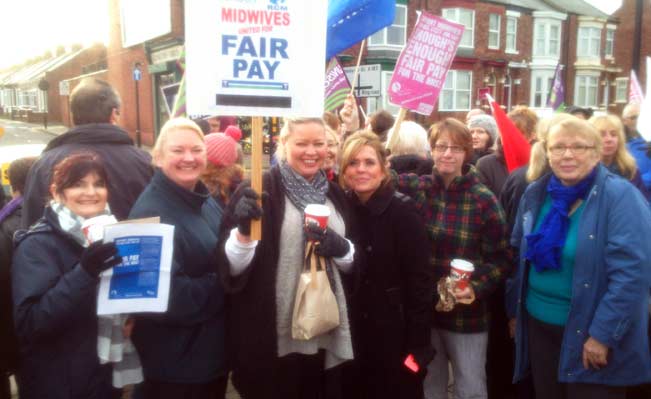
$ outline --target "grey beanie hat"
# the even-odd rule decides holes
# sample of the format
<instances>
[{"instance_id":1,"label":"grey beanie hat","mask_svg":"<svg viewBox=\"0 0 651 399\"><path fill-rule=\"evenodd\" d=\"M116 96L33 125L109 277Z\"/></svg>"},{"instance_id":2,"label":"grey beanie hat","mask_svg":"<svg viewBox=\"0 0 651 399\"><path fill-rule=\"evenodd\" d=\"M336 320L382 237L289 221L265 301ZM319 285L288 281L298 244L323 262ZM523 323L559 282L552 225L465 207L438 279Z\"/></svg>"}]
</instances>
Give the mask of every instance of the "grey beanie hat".
<instances>
[{"instance_id":1,"label":"grey beanie hat","mask_svg":"<svg viewBox=\"0 0 651 399\"><path fill-rule=\"evenodd\" d=\"M489 134L491 138L490 143L487 144L489 148L495 143L498 135L498 128L494 118L489 115L475 115L469 120L468 125L468 129L477 128L482 128Z\"/></svg>"}]
</instances>

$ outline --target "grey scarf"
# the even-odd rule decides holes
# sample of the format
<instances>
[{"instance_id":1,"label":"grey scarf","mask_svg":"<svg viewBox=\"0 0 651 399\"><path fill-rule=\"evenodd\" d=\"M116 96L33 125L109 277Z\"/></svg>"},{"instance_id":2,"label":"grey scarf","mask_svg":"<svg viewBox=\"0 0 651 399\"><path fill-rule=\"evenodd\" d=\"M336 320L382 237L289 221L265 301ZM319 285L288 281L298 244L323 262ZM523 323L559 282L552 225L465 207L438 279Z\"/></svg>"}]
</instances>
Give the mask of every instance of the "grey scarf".
<instances>
[{"instance_id":1,"label":"grey scarf","mask_svg":"<svg viewBox=\"0 0 651 399\"><path fill-rule=\"evenodd\" d=\"M328 191L328 181L324 172L321 170L315 175L312 181L308 181L303 177L292 169L286 162L282 162L279 167L281 175L281 180L287 196L294 205L302 212L308 204L325 204L326 200L326 194Z\"/></svg>"}]
</instances>

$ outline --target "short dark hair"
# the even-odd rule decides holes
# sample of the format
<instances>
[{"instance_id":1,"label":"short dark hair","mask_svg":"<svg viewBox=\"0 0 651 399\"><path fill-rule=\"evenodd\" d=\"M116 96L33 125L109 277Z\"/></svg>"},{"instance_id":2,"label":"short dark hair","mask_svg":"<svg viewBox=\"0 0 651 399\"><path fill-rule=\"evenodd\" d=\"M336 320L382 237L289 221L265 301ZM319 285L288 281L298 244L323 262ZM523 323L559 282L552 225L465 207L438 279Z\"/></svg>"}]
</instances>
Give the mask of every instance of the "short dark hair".
<instances>
[{"instance_id":1,"label":"short dark hair","mask_svg":"<svg viewBox=\"0 0 651 399\"><path fill-rule=\"evenodd\" d=\"M95 78L87 78L82 80L72 92L70 98L70 104L74 125L81 125L93 123L109 123L114 109L119 110L121 103L119 95L110 84L102 80Z\"/></svg>"},{"instance_id":2,"label":"short dark hair","mask_svg":"<svg viewBox=\"0 0 651 399\"><path fill-rule=\"evenodd\" d=\"M36 161L37 157L25 157L13 161L7 170L7 174L10 184L12 191L17 192L23 193L28 172L34 162Z\"/></svg>"},{"instance_id":3,"label":"short dark hair","mask_svg":"<svg viewBox=\"0 0 651 399\"><path fill-rule=\"evenodd\" d=\"M68 156L57 163L54 168L51 184L55 186L55 190L57 194L61 195L65 189L71 187L90 173L96 173L104 182L106 187L108 187L108 180L106 171L103 163L97 154L90 152L79 152Z\"/></svg>"},{"instance_id":4,"label":"short dark hair","mask_svg":"<svg viewBox=\"0 0 651 399\"><path fill-rule=\"evenodd\" d=\"M200 128L204 135L208 135L211 131L211 127L208 121L202 118L197 118L192 120L200 127Z\"/></svg>"},{"instance_id":5,"label":"short dark hair","mask_svg":"<svg viewBox=\"0 0 651 399\"><path fill-rule=\"evenodd\" d=\"M445 119L431 126L429 134L430 147L433 149L443 133L448 133L452 142L464 148L465 154L464 163L470 162L473 155L472 136L467 126L458 120L453 118L445 118Z\"/></svg>"},{"instance_id":6,"label":"short dark hair","mask_svg":"<svg viewBox=\"0 0 651 399\"><path fill-rule=\"evenodd\" d=\"M390 128L395 124L395 119L389 111L385 110L380 110L370 116L369 121L372 130L376 135L381 136L385 135Z\"/></svg>"}]
</instances>

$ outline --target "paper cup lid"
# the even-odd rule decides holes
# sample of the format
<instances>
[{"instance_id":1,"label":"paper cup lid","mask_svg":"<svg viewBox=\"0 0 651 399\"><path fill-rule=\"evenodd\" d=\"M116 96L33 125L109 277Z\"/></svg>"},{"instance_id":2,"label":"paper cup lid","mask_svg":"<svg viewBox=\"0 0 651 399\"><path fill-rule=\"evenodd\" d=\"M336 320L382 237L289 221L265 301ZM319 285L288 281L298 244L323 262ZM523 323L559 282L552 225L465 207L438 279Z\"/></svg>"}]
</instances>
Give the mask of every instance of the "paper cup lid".
<instances>
[{"instance_id":1,"label":"paper cup lid","mask_svg":"<svg viewBox=\"0 0 651 399\"><path fill-rule=\"evenodd\" d=\"M461 259L453 259L451 263L451 266L459 270L469 272L473 272L474 270L474 266L471 262Z\"/></svg>"},{"instance_id":2,"label":"paper cup lid","mask_svg":"<svg viewBox=\"0 0 651 399\"><path fill-rule=\"evenodd\" d=\"M101 215L84 220L82 224L82 228L93 225L104 225L111 224L116 222L116 220L112 215L108 215L104 214L105 215Z\"/></svg>"},{"instance_id":3,"label":"paper cup lid","mask_svg":"<svg viewBox=\"0 0 651 399\"><path fill-rule=\"evenodd\" d=\"M330 208L325 205L319 204L308 204L305 209L305 214L307 214L317 216L329 217L330 215Z\"/></svg>"}]
</instances>

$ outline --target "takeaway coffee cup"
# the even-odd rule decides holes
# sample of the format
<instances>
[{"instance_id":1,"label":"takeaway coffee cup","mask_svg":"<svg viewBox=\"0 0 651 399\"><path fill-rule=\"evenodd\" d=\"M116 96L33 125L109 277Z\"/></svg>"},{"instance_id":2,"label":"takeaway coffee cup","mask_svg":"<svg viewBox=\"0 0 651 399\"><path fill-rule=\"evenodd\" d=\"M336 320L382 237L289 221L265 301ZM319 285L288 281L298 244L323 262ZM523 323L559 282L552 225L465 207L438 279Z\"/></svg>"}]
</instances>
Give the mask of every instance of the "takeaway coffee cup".
<instances>
[{"instance_id":1,"label":"takeaway coffee cup","mask_svg":"<svg viewBox=\"0 0 651 399\"><path fill-rule=\"evenodd\" d=\"M117 221L114 216L110 215L101 215L92 218L86 219L82 224L82 231L84 235L87 239L89 243L92 243L99 240L103 238L104 231L104 227L108 225L116 223Z\"/></svg>"},{"instance_id":2,"label":"takeaway coffee cup","mask_svg":"<svg viewBox=\"0 0 651 399\"><path fill-rule=\"evenodd\" d=\"M306 226L310 223L314 223L318 224L321 228L325 230L327 226L329 215L330 217L330 209L326 205L316 204L308 204L305 209L305 222Z\"/></svg>"},{"instance_id":3,"label":"takeaway coffee cup","mask_svg":"<svg viewBox=\"0 0 651 399\"><path fill-rule=\"evenodd\" d=\"M451 271L450 275L451 279L455 282L457 288L463 290L468 286L469 279L471 275L474 270L474 266L471 262L461 259L453 259L451 263Z\"/></svg>"}]
</instances>

